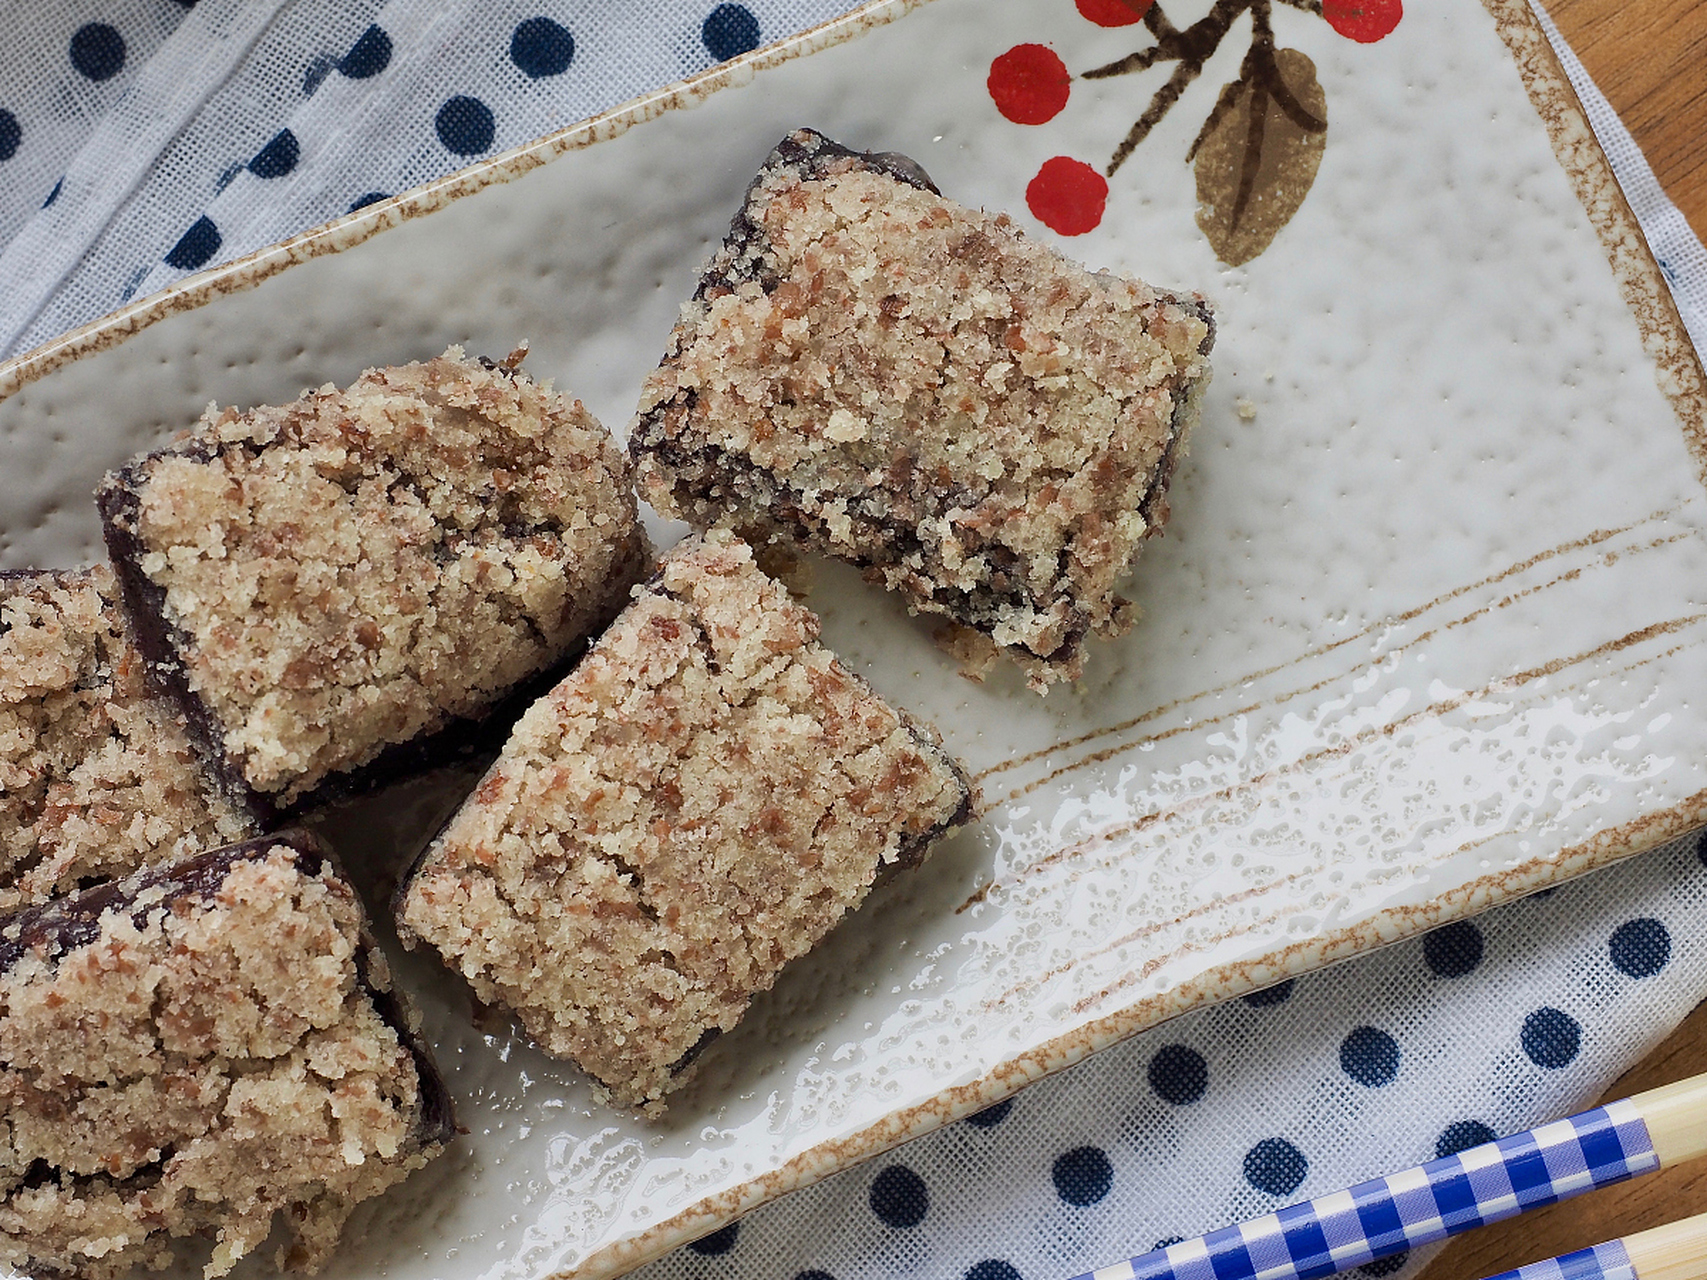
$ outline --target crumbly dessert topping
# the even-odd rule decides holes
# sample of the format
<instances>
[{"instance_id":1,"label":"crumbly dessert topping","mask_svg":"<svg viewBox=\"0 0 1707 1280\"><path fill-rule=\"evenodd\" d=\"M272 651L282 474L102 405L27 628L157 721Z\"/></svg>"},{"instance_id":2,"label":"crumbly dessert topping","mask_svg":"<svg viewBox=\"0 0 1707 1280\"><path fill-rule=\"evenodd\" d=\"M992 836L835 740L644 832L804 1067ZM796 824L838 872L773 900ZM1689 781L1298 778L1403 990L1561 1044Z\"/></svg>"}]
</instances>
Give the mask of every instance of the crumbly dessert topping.
<instances>
[{"instance_id":1,"label":"crumbly dessert topping","mask_svg":"<svg viewBox=\"0 0 1707 1280\"><path fill-rule=\"evenodd\" d=\"M583 406L505 365L470 360L454 349L428 362L365 372L347 391L325 386L288 405L244 411L211 409L187 442L141 461L118 482L135 490L131 529L139 570L159 591L188 685L219 725L222 750L252 789L287 805L330 775L368 763L388 745L411 741L458 717L476 717L518 683L558 662L616 608L647 560L625 457Z\"/></svg>"},{"instance_id":2,"label":"crumbly dessert topping","mask_svg":"<svg viewBox=\"0 0 1707 1280\"><path fill-rule=\"evenodd\" d=\"M111 570L104 565L86 571L17 573L0 576L0 915L157 862L190 855L257 834L248 815L213 788L200 773L180 716L171 703L146 689L141 660L119 607Z\"/></svg>"},{"instance_id":3,"label":"crumbly dessert topping","mask_svg":"<svg viewBox=\"0 0 1707 1280\"><path fill-rule=\"evenodd\" d=\"M376 1010L371 991L390 987L383 957L364 944L362 911L351 888L324 863L308 874L289 845L281 842L205 872L209 883L191 890L149 883L145 872L94 922L13 917L0 936L9 957L0 981L0 1262L17 1268L106 1280L138 1267L159 1269L172 1259L172 1239L198 1233L217 1236L206 1276L220 1276L267 1238L281 1210L288 1237L279 1264L314 1269L324 1260L352 1206L397 1182L437 1151L420 1140L421 1082L410 1051Z\"/></svg>"},{"instance_id":4,"label":"crumbly dessert topping","mask_svg":"<svg viewBox=\"0 0 1707 1280\"><path fill-rule=\"evenodd\" d=\"M1203 300L1165 295L1136 280L1089 272L1019 233L1006 215L986 216L897 177L894 159L848 154L810 131L800 131L766 164L698 296L685 306L663 363L646 383L633 436L643 494L659 509L702 527L720 522L788 535L861 566L920 608L982 630L1044 682L1077 674L1079 637L1122 631L1129 613L1114 589L1144 539L1166 518L1163 490L1207 376L1211 323Z\"/></svg>"},{"instance_id":5,"label":"crumbly dessert topping","mask_svg":"<svg viewBox=\"0 0 1707 1280\"><path fill-rule=\"evenodd\" d=\"M968 817L971 796L965 778L929 733L892 710L817 641L818 619L754 566L747 546L718 532L679 547L569 677L525 714L491 770L403 888L398 911L403 929L435 946L487 1002L509 1004L541 1047L579 1063L623 1105L651 1109L687 1076L683 1068L709 1036L734 1025L755 993L770 987L783 963L807 950L864 896L881 865L920 856L927 841Z\"/></svg>"}]
</instances>

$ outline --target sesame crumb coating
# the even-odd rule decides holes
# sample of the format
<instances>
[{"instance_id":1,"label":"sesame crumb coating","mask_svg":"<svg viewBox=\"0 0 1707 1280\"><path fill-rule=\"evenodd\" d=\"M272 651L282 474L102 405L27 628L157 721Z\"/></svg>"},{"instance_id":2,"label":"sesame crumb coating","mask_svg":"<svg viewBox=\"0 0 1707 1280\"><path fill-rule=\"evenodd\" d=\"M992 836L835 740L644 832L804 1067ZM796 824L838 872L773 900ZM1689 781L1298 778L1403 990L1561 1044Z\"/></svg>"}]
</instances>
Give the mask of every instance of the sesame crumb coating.
<instances>
[{"instance_id":1,"label":"sesame crumb coating","mask_svg":"<svg viewBox=\"0 0 1707 1280\"><path fill-rule=\"evenodd\" d=\"M1166 489L1208 377L1214 318L1202 297L1165 293L1133 279L1089 271L1021 233L1004 214L987 215L944 199L914 163L896 155L859 155L804 129L784 141L764 165L644 389L630 441L644 498L701 529L717 524L788 538L854 564L922 610L981 633L1023 667L1037 687L1080 674L1084 636L1117 634L1130 624L1130 607L1114 589L1145 540L1167 519Z\"/></svg>"},{"instance_id":2,"label":"sesame crumb coating","mask_svg":"<svg viewBox=\"0 0 1707 1280\"><path fill-rule=\"evenodd\" d=\"M175 1237L214 1236L206 1276L218 1276L266 1240L281 1212L286 1228L280 1264L313 1269L328 1255L352 1206L396 1183L438 1151L455 1127L437 1074L407 1030L381 954L370 947L356 894L308 837L294 833L211 852L15 915L0 926L0 1260L26 1273L103 1280L169 1263Z\"/></svg>"},{"instance_id":3,"label":"sesame crumb coating","mask_svg":"<svg viewBox=\"0 0 1707 1280\"><path fill-rule=\"evenodd\" d=\"M967 779L930 731L890 707L817 641L818 619L754 566L750 549L725 532L682 543L571 675L523 716L494 766L427 853L397 898L402 931L437 948L487 1002L509 1005L541 1048L579 1063L619 1104L655 1112L709 1038L735 1025L751 1000L863 899L881 867L917 861L933 839L969 818L972 800Z\"/></svg>"},{"instance_id":4,"label":"sesame crumb coating","mask_svg":"<svg viewBox=\"0 0 1707 1280\"><path fill-rule=\"evenodd\" d=\"M328 385L282 407L211 410L188 438L109 477L100 497L108 542L145 650L181 698L212 762L264 812L298 809L324 785L457 722L478 720L521 684L557 667L617 611L650 562L624 455L583 406L518 371L520 352L502 364L471 360L455 348L433 361L367 371L345 391Z\"/></svg>"},{"instance_id":5,"label":"sesame crumb coating","mask_svg":"<svg viewBox=\"0 0 1707 1280\"><path fill-rule=\"evenodd\" d=\"M145 865L197 853L259 833L247 813L210 784L198 765L177 707L148 688L109 567L75 571L25 571L0 574L0 915L125 874Z\"/></svg>"}]
</instances>

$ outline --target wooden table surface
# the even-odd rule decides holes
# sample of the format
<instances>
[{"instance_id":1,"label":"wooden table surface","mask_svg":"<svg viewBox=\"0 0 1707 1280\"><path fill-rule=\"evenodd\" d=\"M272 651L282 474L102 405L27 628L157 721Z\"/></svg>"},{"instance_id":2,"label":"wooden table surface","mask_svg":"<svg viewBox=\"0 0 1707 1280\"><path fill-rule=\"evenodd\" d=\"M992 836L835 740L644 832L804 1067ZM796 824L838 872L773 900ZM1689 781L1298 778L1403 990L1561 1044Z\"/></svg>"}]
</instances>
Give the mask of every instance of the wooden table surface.
<instances>
[{"instance_id":1,"label":"wooden table surface","mask_svg":"<svg viewBox=\"0 0 1707 1280\"><path fill-rule=\"evenodd\" d=\"M1555 21L1642 148L1664 188L1698 235L1707 241L1707 0L1543 0ZM1707 1210L1707 1161L1643 1178L1472 1232L1454 1241L1424 1273L1424 1280L1473 1280ZM1609 1090L1604 1101L1707 1070L1707 1006L1698 1007L1672 1037Z\"/></svg>"}]
</instances>

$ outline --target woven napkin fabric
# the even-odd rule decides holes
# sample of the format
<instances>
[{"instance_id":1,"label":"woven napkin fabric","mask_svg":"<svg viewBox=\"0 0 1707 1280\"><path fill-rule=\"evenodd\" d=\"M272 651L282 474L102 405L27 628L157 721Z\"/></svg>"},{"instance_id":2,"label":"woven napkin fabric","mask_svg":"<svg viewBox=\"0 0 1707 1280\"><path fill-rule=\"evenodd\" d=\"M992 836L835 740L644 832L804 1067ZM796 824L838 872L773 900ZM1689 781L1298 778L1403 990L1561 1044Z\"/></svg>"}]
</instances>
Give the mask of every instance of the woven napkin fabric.
<instances>
[{"instance_id":1,"label":"woven napkin fabric","mask_svg":"<svg viewBox=\"0 0 1707 1280\"><path fill-rule=\"evenodd\" d=\"M642 0L619 5L597 0L229 0L60 0L51 6L0 0L0 29L29 36L0 46L0 356L17 354L191 272L250 252L374 200L427 181L853 8L852 0Z\"/></svg>"},{"instance_id":2,"label":"woven napkin fabric","mask_svg":"<svg viewBox=\"0 0 1707 1280\"><path fill-rule=\"evenodd\" d=\"M1693 836L1582 880L1381 952L1161 1026L979 1115L773 1204L643 1270L649 1280L834 1280L916 1276L942 1280L1053 1280L1582 1107L1666 1035L1707 992L1707 849ZM18 353L201 267L228 260L852 8L851 0L631 0L198 0L0 0L0 292L0 354ZM1563 55L1700 346L1707 342L1707 254L1663 193L1615 116L1564 49ZM1413 1274L1423 1257L1366 1266L1369 1275Z\"/></svg>"}]
</instances>

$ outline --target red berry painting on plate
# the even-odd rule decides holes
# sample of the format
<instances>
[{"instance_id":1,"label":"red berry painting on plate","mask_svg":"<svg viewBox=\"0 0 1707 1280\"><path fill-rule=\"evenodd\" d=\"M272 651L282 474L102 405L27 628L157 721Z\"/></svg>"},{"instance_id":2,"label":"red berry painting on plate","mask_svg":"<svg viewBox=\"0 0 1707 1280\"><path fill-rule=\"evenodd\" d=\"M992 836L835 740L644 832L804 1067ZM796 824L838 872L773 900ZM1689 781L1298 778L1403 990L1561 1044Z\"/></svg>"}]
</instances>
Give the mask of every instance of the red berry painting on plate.
<instances>
[{"instance_id":1,"label":"red berry painting on plate","mask_svg":"<svg viewBox=\"0 0 1707 1280\"><path fill-rule=\"evenodd\" d=\"M1215 0L1204 17L1179 28L1155 0L1073 0L1080 16L1102 28L1144 27L1152 42L1121 59L1078 73L1081 80L1101 80L1167 66L1172 69L1101 169L1066 154L1046 159L1026 187L1026 203L1033 216L1060 236L1083 235L1100 225L1112 196L1109 181L1192 86L1223 42L1248 16L1250 42L1234 79L1219 90L1184 158L1194 168L1198 203L1196 221L1221 261L1236 267L1261 254L1296 213L1313 184L1325 147L1328 124L1326 97L1311 59L1300 50L1278 46L1272 25L1275 5L1294 9L1325 21L1337 34L1366 45L1388 37L1402 21L1402 0ZM1074 78L1057 53L1042 43L1017 44L993 60L986 82L990 97L1003 118L1028 127L1049 124L1067 108Z\"/></svg>"},{"instance_id":2,"label":"red berry painting on plate","mask_svg":"<svg viewBox=\"0 0 1707 1280\"><path fill-rule=\"evenodd\" d=\"M1107 179L1094 168L1080 161L1064 156L1057 156L1046 161L1026 188L1026 204L1036 218L1058 234L1070 236L1088 232L1101 223L1109 191Z\"/></svg>"},{"instance_id":3,"label":"red berry painting on plate","mask_svg":"<svg viewBox=\"0 0 1707 1280\"><path fill-rule=\"evenodd\" d=\"M1081 15L1099 26L1114 27L1129 25L1142 21L1151 6L1152 0L1075 0L1076 6Z\"/></svg>"},{"instance_id":4,"label":"red berry painting on plate","mask_svg":"<svg viewBox=\"0 0 1707 1280\"><path fill-rule=\"evenodd\" d=\"M1020 44L1001 55L992 63L987 82L988 91L999 112L1010 121L1023 124L1041 124L1051 119L1066 106L1070 89L1070 76L1059 56L1046 46L1039 44Z\"/></svg>"},{"instance_id":5,"label":"red berry painting on plate","mask_svg":"<svg viewBox=\"0 0 1707 1280\"><path fill-rule=\"evenodd\" d=\"M1394 30L1403 14L1400 0L1323 0L1323 16L1338 33L1361 43L1372 43L1383 38Z\"/></svg>"}]
</instances>

